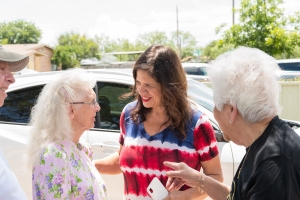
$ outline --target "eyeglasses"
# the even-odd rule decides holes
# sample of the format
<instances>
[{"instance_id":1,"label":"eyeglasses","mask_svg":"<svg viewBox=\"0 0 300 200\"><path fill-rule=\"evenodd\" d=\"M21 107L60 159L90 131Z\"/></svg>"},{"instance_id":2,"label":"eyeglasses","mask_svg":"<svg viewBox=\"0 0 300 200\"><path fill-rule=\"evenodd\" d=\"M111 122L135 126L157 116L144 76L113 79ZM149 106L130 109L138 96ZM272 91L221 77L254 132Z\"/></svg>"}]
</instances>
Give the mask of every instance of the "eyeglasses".
<instances>
[{"instance_id":1,"label":"eyeglasses","mask_svg":"<svg viewBox=\"0 0 300 200\"><path fill-rule=\"evenodd\" d=\"M72 102L69 104L83 104L94 105L95 108L98 103L96 100L92 100L91 102Z\"/></svg>"}]
</instances>

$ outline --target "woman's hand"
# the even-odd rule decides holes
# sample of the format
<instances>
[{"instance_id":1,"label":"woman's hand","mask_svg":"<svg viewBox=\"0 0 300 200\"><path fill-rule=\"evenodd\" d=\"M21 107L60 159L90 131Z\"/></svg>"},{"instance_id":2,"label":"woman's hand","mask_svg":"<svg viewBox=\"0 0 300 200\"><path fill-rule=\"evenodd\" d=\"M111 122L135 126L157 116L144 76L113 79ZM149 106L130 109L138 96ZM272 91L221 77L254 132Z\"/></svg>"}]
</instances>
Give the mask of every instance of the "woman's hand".
<instances>
[{"instance_id":1,"label":"woman's hand","mask_svg":"<svg viewBox=\"0 0 300 200\"><path fill-rule=\"evenodd\" d=\"M166 184L166 189L170 192L177 190L179 190L184 184L184 183L181 179L177 178L173 178L169 177Z\"/></svg>"},{"instance_id":2,"label":"woman's hand","mask_svg":"<svg viewBox=\"0 0 300 200\"><path fill-rule=\"evenodd\" d=\"M189 166L182 162L181 163L169 162L165 161L167 162L164 162L164 165L173 169L173 171L170 171L166 172L166 174L169 178L166 185L167 190L172 191L177 190L185 184L191 187L198 187L199 185L199 179L201 176L200 172L189 167Z\"/></svg>"}]
</instances>

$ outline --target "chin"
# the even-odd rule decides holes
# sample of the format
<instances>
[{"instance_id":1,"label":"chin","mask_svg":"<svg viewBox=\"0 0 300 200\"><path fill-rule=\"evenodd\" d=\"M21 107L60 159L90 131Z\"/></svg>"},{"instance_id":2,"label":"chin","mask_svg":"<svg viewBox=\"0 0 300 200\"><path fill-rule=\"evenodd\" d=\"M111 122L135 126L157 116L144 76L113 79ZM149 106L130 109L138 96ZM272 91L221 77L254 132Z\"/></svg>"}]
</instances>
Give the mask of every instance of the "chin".
<instances>
[{"instance_id":1,"label":"chin","mask_svg":"<svg viewBox=\"0 0 300 200\"><path fill-rule=\"evenodd\" d=\"M146 108L151 108L151 106L147 105L148 104L143 102L143 106Z\"/></svg>"}]
</instances>

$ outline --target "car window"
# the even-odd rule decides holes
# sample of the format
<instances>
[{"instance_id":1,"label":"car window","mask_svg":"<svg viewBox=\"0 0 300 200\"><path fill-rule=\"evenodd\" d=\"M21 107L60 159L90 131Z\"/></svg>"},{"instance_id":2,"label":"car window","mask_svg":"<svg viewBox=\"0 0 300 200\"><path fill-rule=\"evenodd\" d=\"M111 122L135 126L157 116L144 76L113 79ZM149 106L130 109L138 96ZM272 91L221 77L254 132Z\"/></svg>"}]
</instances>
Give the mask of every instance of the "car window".
<instances>
[{"instance_id":1,"label":"car window","mask_svg":"<svg viewBox=\"0 0 300 200\"><path fill-rule=\"evenodd\" d=\"M300 71L300 62L292 62L290 63L278 63L278 64L282 70L291 71Z\"/></svg>"},{"instance_id":2,"label":"car window","mask_svg":"<svg viewBox=\"0 0 300 200\"><path fill-rule=\"evenodd\" d=\"M99 101L99 104L101 108L100 113L101 129L119 130L120 126L119 121L121 113L125 105L133 100L133 96L127 99L120 99L119 97L123 94L130 92L130 87L132 86L121 84L113 83L101 82L97 82L97 86L98 90L97 93Z\"/></svg>"},{"instance_id":3,"label":"car window","mask_svg":"<svg viewBox=\"0 0 300 200\"><path fill-rule=\"evenodd\" d=\"M36 100L43 87L43 85L32 87L31 87L11 92L9 92L4 104L0 109L0 121L11 122L24 123L28 123L30 115L31 109L33 107Z\"/></svg>"},{"instance_id":4,"label":"car window","mask_svg":"<svg viewBox=\"0 0 300 200\"><path fill-rule=\"evenodd\" d=\"M207 76L207 74L206 67L199 67L193 66L195 67L190 66L192 67L188 66L190 67L184 67L185 72L189 75L198 75Z\"/></svg>"},{"instance_id":5,"label":"car window","mask_svg":"<svg viewBox=\"0 0 300 200\"><path fill-rule=\"evenodd\" d=\"M207 71L205 67L200 67L199 69L198 67L199 73L199 75L202 75L207 76Z\"/></svg>"}]
</instances>

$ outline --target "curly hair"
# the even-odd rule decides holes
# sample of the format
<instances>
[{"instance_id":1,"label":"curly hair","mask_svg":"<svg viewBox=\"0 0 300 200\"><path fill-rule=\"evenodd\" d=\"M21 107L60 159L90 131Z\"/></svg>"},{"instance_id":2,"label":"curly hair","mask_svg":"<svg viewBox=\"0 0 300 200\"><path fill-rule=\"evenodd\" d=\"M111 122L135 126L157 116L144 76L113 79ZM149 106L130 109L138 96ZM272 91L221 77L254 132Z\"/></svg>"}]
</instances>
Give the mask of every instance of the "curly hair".
<instances>
[{"instance_id":1,"label":"curly hair","mask_svg":"<svg viewBox=\"0 0 300 200\"><path fill-rule=\"evenodd\" d=\"M180 61L175 51L168 47L161 45L151 45L138 59L133 68L133 77L136 82L137 74L137 70L144 70L156 81L161 85L162 91L162 100L163 104L166 109L169 120L165 122L166 125L169 121L176 136L182 140L186 138L186 130L187 122L190 120L192 111L190 104L187 97L187 88L188 88L186 76ZM147 114L153 109L144 107L140 96L137 91L136 83L135 83L132 89L131 95L135 96L137 100L137 106L132 110L131 115L132 120L136 123L145 121Z\"/></svg>"},{"instance_id":2,"label":"curly hair","mask_svg":"<svg viewBox=\"0 0 300 200\"><path fill-rule=\"evenodd\" d=\"M41 150L44 149L47 144L60 140L73 140L73 131L71 125L71 121L68 113L69 113L70 102L81 101L86 95L90 88L94 88L96 83L96 82L92 75L87 73L85 70L77 68L64 71L57 77L45 85L39 96L35 105L32 109L29 124L33 126L30 132L30 137L25 158L29 168L38 161Z\"/></svg>"},{"instance_id":3,"label":"curly hair","mask_svg":"<svg viewBox=\"0 0 300 200\"><path fill-rule=\"evenodd\" d=\"M259 49L244 47L240 47L232 51L219 56L215 61L213 61L208 69L208 74L212 83L214 95L215 106L220 112L223 108L224 104L229 104L237 107L237 108L244 120L250 123L258 122L266 118L277 115L281 109L279 102L279 98L280 86L276 78L276 70L280 69L275 59Z\"/></svg>"}]
</instances>

